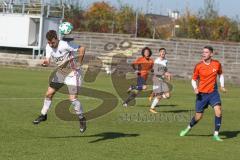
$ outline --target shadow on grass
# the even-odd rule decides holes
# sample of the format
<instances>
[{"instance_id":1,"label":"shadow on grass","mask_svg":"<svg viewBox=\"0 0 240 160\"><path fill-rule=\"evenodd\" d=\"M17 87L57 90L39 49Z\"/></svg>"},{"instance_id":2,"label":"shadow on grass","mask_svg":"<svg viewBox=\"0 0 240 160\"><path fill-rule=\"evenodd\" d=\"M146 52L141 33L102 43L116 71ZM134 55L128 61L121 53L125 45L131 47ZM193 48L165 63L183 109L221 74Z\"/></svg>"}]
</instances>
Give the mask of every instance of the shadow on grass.
<instances>
[{"instance_id":1,"label":"shadow on grass","mask_svg":"<svg viewBox=\"0 0 240 160\"><path fill-rule=\"evenodd\" d=\"M220 136L226 136L221 139L229 139L234 138L238 136L239 133L240 135L240 131L223 131L221 132L220 130L220 134L219 132ZM213 134L203 135L198 135L190 134L186 136L200 136L205 137L203 136L208 137L213 136Z\"/></svg>"},{"instance_id":2,"label":"shadow on grass","mask_svg":"<svg viewBox=\"0 0 240 160\"><path fill-rule=\"evenodd\" d=\"M240 131L223 131L219 133L221 134L219 135L223 135L226 137L222 139L228 139L237 137L240 132Z\"/></svg>"},{"instance_id":3,"label":"shadow on grass","mask_svg":"<svg viewBox=\"0 0 240 160\"><path fill-rule=\"evenodd\" d=\"M167 104L165 105L158 105L155 107L175 107L179 105L174 104Z\"/></svg>"},{"instance_id":4,"label":"shadow on grass","mask_svg":"<svg viewBox=\"0 0 240 160\"><path fill-rule=\"evenodd\" d=\"M168 113L178 113L189 112L193 112L194 114L194 110L172 110L170 111L161 111L159 112Z\"/></svg>"},{"instance_id":5,"label":"shadow on grass","mask_svg":"<svg viewBox=\"0 0 240 160\"><path fill-rule=\"evenodd\" d=\"M175 107L179 105L174 104L170 104L168 105L158 105L155 107L161 107L159 108L164 107ZM138 105L135 107L148 107L149 108L151 106L147 105Z\"/></svg>"},{"instance_id":6,"label":"shadow on grass","mask_svg":"<svg viewBox=\"0 0 240 160\"><path fill-rule=\"evenodd\" d=\"M82 138L95 137L99 137L98 139L91 141L88 143L93 143L102 141L115 139L120 138L132 137L136 137L140 135L138 134L128 134L116 132L105 132L101 133L92 135L88 135L84 136L86 135L79 136L81 135L77 136L66 136L52 137L48 137L46 138L53 139L57 139L72 138Z\"/></svg>"},{"instance_id":7,"label":"shadow on grass","mask_svg":"<svg viewBox=\"0 0 240 160\"><path fill-rule=\"evenodd\" d=\"M188 135L186 136L192 137L190 136L195 137L209 137L214 135L210 134L206 135L202 135L192 134L191 133Z\"/></svg>"}]
</instances>

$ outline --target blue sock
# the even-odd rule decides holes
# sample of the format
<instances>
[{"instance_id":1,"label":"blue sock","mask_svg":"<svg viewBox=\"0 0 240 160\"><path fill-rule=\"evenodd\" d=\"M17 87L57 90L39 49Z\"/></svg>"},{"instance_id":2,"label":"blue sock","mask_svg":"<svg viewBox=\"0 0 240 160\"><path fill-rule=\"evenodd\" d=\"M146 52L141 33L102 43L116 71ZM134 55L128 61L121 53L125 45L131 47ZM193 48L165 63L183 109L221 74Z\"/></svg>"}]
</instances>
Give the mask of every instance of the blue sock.
<instances>
[{"instance_id":1,"label":"blue sock","mask_svg":"<svg viewBox=\"0 0 240 160\"><path fill-rule=\"evenodd\" d=\"M143 88L143 86L136 86L137 91L138 90L142 90Z\"/></svg>"},{"instance_id":2,"label":"blue sock","mask_svg":"<svg viewBox=\"0 0 240 160\"><path fill-rule=\"evenodd\" d=\"M199 122L195 120L195 117L193 117L189 125L190 125L191 128Z\"/></svg>"},{"instance_id":3,"label":"blue sock","mask_svg":"<svg viewBox=\"0 0 240 160\"><path fill-rule=\"evenodd\" d=\"M128 104L128 103L134 99L136 98L134 97L138 96L134 93L130 93L130 94L124 103Z\"/></svg>"},{"instance_id":4,"label":"blue sock","mask_svg":"<svg viewBox=\"0 0 240 160\"><path fill-rule=\"evenodd\" d=\"M215 131L219 131L221 126L222 116L219 117L215 116Z\"/></svg>"}]
</instances>

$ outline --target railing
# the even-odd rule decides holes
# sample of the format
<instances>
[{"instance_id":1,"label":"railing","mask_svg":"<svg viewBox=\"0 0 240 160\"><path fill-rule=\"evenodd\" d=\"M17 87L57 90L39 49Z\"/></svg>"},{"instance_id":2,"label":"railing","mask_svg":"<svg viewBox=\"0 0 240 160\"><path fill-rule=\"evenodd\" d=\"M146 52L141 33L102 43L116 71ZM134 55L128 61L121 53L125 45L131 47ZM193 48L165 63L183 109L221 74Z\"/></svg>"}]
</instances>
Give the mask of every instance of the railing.
<instances>
[{"instance_id":1,"label":"railing","mask_svg":"<svg viewBox=\"0 0 240 160\"><path fill-rule=\"evenodd\" d=\"M44 5L43 5L39 3L31 4L25 3L20 4L7 5L1 4L0 7L0 13L5 14L29 14L42 15L48 17L64 17L64 6L53 6L48 4Z\"/></svg>"}]
</instances>

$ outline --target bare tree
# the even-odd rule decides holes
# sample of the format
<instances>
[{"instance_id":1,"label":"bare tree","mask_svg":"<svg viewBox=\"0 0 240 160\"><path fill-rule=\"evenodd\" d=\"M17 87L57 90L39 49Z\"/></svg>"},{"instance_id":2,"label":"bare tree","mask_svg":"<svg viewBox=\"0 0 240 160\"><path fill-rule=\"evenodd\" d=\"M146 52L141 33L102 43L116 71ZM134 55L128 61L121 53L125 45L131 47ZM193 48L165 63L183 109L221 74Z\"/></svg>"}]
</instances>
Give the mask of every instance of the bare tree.
<instances>
[{"instance_id":1,"label":"bare tree","mask_svg":"<svg viewBox=\"0 0 240 160\"><path fill-rule=\"evenodd\" d=\"M218 17L218 12L217 7L215 1L216 0L204 0L204 8L200 10L199 15L204 18L209 19L213 19L217 17Z\"/></svg>"}]
</instances>

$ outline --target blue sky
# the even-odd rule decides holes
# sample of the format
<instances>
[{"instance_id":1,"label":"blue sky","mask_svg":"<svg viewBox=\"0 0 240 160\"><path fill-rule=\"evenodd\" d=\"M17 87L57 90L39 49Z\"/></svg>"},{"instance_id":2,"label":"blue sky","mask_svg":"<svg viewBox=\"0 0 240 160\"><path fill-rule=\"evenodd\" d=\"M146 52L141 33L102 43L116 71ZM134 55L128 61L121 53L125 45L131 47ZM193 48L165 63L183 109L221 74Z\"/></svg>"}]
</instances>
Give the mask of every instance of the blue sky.
<instances>
[{"instance_id":1,"label":"blue sky","mask_svg":"<svg viewBox=\"0 0 240 160\"><path fill-rule=\"evenodd\" d=\"M123 2L122 3L131 5L132 6L137 9L137 8L142 10L145 11L147 10L147 1L150 1L148 9L149 12L166 15L167 14L169 10L178 10L183 13L187 5L193 12L197 12L199 9L204 7L204 0L119 0ZM215 0L216 6L218 10L220 15L226 15L232 18L235 18L237 14L238 15L240 16L240 10L239 8L240 4L240 0ZM78 0L81 1L83 6L86 7L90 5L90 4L99 0ZM109 2L113 5L117 7L118 5L118 0L101 0L99 1L104 1Z\"/></svg>"}]
</instances>

